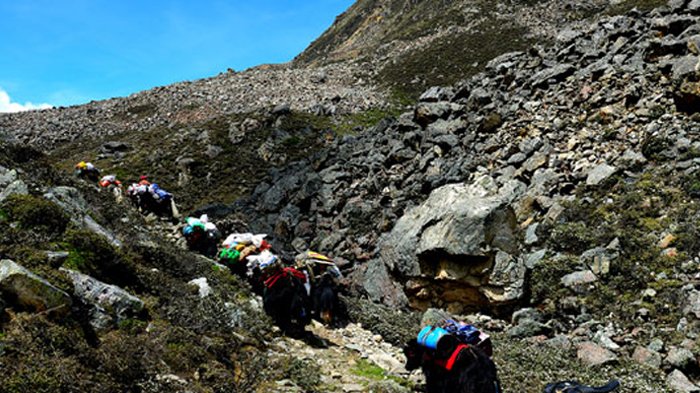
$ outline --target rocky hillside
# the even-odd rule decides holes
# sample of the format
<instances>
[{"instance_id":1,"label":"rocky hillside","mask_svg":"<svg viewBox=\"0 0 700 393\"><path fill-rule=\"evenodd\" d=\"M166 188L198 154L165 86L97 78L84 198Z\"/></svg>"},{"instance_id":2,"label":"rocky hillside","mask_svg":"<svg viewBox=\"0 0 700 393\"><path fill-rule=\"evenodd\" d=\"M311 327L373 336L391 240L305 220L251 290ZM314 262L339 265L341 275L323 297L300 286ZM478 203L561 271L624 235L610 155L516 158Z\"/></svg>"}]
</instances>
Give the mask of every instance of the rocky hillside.
<instances>
[{"instance_id":1,"label":"rocky hillside","mask_svg":"<svg viewBox=\"0 0 700 393\"><path fill-rule=\"evenodd\" d=\"M384 107L384 95L369 84L366 71L346 64L311 69L291 68L286 65L275 65L263 66L237 73L231 70L215 77L189 82L183 82L138 93L128 97L95 102L80 106L12 114L3 114L0 118L0 135L47 150L75 141L100 139L130 132L142 132L162 128L170 129L204 124L226 115L258 112L269 113L275 108L313 113L319 115L350 114Z\"/></svg>"},{"instance_id":2,"label":"rocky hillside","mask_svg":"<svg viewBox=\"0 0 700 393\"><path fill-rule=\"evenodd\" d=\"M395 307L441 307L460 314L477 310L504 316L523 306L537 307L514 321L513 336L565 333L569 344L583 360L590 355L603 363L633 360L668 371L669 383L677 384L684 372L694 378L698 321L696 313L698 258L696 219L698 213L698 131L700 53L698 43L700 3L672 1L667 8L603 18L580 31L564 31L552 47L505 54L488 63L487 71L455 85L428 89L414 110L379 123L370 131L338 140L312 158L271 174L272 181L261 183L241 211L257 211L261 216L248 220L254 229L274 233L278 242L301 250L309 246L347 259L355 294Z\"/></svg>"},{"instance_id":3,"label":"rocky hillside","mask_svg":"<svg viewBox=\"0 0 700 393\"><path fill-rule=\"evenodd\" d=\"M580 1L529 1L507 0L490 1L472 0L422 1L392 0L359 0L348 10L337 18L332 26L294 60L297 65L326 64L351 60L366 62L377 71L377 82L400 96L416 97L428 86L451 84L482 71L487 62L498 55L511 51L527 49L533 43L552 42L563 29L579 28L598 15L611 15L623 13L634 7L645 10L664 4L664 0L624 1L592 0Z\"/></svg>"},{"instance_id":4,"label":"rocky hillside","mask_svg":"<svg viewBox=\"0 0 700 393\"><path fill-rule=\"evenodd\" d=\"M81 107L0 117L0 127L8 137L50 150L46 156L12 143L0 148L0 221L8 233L0 242L0 363L5 371L0 391L86 391L106 385L101 391L420 391L422 379L394 366L402 360L397 347L414 335L423 320L448 312L478 324L494 336L498 368L507 392L536 392L552 380L579 379L596 384L614 376L623 380L623 392L699 391L700 251L697 226L700 210L700 1L673 0L659 9L622 12L638 2L586 3L577 8L545 1L497 3L492 8L522 22L526 39L549 36L548 45L499 48L494 59L480 61L484 72L460 71L464 81L428 88L408 110L391 106L373 81L386 70L370 56L361 63L332 63L347 53L360 58L373 41L440 48L439 33L384 39L425 17L432 29L439 15L434 2L359 2L298 60L321 68L285 67L227 75ZM277 252L285 256L310 248L335 256L347 278L349 315L353 324L334 332L315 326L315 334L336 346L328 349L277 337L244 284L213 267L211 262L181 250L172 226L136 215L87 184L64 176L78 159L95 157L97 165L128 180L147 172L175 195L185 211L207 211L226 230L267 232ZM528 21L553 19L569 11L574 28L562 30ZM293 94L270 87L269 75L299 75L287 87ZM84 288L95 285L118 297L104 304ZM208 94L219 89L237 94L251 106L235 107L227 93ZM471 12L463 3L447 1L441 5ZM187 107L188 96L201 97L201 107ZM267 105L270 92L280 93L279 105ZM214 293L201 298L203 287L204 277ZM337 98L332 91L353 85ZM23 296L27 286L41 293ZM616 14L583 20L602 13Z\"/></svg>"}]
</instances>

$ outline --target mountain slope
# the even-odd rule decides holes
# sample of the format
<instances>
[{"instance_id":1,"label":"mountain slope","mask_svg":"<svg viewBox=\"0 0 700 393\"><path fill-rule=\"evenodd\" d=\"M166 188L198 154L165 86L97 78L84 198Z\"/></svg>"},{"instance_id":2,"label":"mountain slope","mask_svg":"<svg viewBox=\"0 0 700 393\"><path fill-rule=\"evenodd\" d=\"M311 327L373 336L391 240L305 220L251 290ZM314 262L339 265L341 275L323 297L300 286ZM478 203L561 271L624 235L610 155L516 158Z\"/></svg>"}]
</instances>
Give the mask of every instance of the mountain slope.
<instances>
[{"instance_id":1,"label":"mountain slope","mask_svg":"<svg viewBox=\"0 0 700 393\"><path fill-rule=\"evenodd\" d=\"M449 85L480 72L490 59L507 52L526 49L535 42L542 44L555 40L561 30L585 26L593 16L622 13L634 7L647 10L666 3L662 0L640 1L612 1L602 0L574 1L507 1L455 0L433 1L381 0L360 0L338 18L329 29L293 61L297 65L325 64L352 60L370 62L378 72L377 81L402 96L415 97L426 88L433 85Z\"/></svg>"}]
</instances>

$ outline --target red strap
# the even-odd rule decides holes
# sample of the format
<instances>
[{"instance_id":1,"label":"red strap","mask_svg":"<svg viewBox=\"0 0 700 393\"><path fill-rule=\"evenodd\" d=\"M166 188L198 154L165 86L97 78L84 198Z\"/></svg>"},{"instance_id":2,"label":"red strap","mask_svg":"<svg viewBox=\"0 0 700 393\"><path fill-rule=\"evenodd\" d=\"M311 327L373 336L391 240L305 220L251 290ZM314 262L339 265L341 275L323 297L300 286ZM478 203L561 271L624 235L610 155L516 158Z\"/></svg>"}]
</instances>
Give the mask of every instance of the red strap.
<instances>
[{"instance_id":1,"label":"red strap","mask_svg":"<svg viewBox=\"0 0 700 393\"><path fill-rule=\"evenodd\" d=\"M451 371L460 353L465 349L469 348L469 345L465 344L459 344L456 348L452 354L449 359L445 360L439 359L434 359L434 363L444 368L448 371Z\"/></svg>"},{"instance_id":2,"label":"red strap","mask_svg":"<svg viewBox=\"0 0 700 393\"><path fill-rule=\"evenodd\" d=\"M276 284L278 280L284 276L284 271L282 271L266 279L264 283L267 288L271 288Z\"/></svg>"},{"instance_id":3,"label":"red strap","mask_svg":"<svg viewBox=\"0 0 700 393\"><path fill-rule=\"evenodd\" d=\"M291 267L287 267L282 270L274 275L265 280L264 284L267 288L271 288L278 282L280 278L290 275L302 280L302 282L306 282L306 277L303 273L296 269Z\"/></svg>"},{"instance_id":4,"label":"red strap","mask_svg":"<svg viewBox=\"0 0 700 393\"><path fill-rule=\"evenodd\" d=\"M300 271L292 267L288 267L284 269L285 272L301 280L303 281L301 282L306 282L306 277L303 272Z\"/></svg>"}]
</instances>

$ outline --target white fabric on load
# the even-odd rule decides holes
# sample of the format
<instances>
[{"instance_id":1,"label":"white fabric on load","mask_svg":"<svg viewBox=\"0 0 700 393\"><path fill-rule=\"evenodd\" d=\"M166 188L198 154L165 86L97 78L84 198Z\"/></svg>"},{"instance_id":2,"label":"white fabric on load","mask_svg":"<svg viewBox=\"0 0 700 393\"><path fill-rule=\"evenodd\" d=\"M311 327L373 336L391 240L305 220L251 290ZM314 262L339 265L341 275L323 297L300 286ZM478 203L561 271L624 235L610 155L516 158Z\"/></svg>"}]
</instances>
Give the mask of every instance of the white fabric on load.
<instances>
[{"instance_id":1,"label":"white fabric on load","mask_svg":"<svg viewBox=\"0 0 700 393\"><path fill-rule=\"evenodd\" d=\"M263 234L254 235L251 233L245 233L243 234L235 233L228 236L223 242L223 246L230 247L235 244L245 244L243 245L253 244L254 246L259 248L262 244L262 242L267 235Z\"/></svg>"},{"instance_id":2,"label":"white fabric on load","mask_svg":"<svg viewBox=\"0 0 700 393\"><path fill-rule=\"evenodd\" d=\"M278 258L268 250L266 250L257 255L248 256L247 259L248 263L246 264L251 268L256 266L265 267L271 264Z\"/></svg>"}]
</instances>

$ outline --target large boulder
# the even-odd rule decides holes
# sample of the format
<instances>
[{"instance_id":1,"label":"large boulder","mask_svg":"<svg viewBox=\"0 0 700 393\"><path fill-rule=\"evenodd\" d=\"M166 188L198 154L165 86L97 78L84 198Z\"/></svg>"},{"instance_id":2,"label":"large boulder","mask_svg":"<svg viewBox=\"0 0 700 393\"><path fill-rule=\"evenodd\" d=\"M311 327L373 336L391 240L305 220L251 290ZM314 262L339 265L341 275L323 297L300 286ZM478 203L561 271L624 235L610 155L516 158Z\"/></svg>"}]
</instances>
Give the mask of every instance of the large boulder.
<instances>
[{"instance_id":1,"label":"large boulder","mask_svg":"<svg viewBox=\"0 0 700 393\"><path fill-rule=\"evenodd\" d=\"M391 272L410 282L408 290L417 306L445 306L439 302L469 305L501 304L514 301L522 297L526 270L524 261L519 254L519 233L515 214L510 205L513 199L522 192L520 182L511 182L499 190L493 183L480 179L473 185L456 184L444 186L432 192L428 199L421 205L408 211L396 224L392 231L380 240L380 259Z\"/></svg>"},{"instance_id":2,"label":"large boulder","mask_svg":"<svg viewBox=\"0 0 700 393\"><path fill-rule=\"evenodd\" d=\"M25 195L28 194L28 189L26 185L22 180L18 179L17 171L8 169L4 167L0 166L0 202L1 202L8 198L10 195L17 194Z\"/></svg>"},{"instance_id":3,"label":"large boulder","mask_svg":"<svg viewBox=\"0 0 700 393\"><path fill-rule=\"evenodd\" d=\"M29 309L39 312L49 311L53 314L58 315L64 315L70 312L72 303L71 297L66 293L57 288L44 279L38 276L16 263L10 260L0 260L0 293L9 305L16 305L20 307Z\"/></svg>"},{"instance_id":4,"label":"large boulder","mask_svg":"<svg viewBox=\"0 0 700 393\"><path fill-rule=\"evenodd\" d=\"M43 197L59 206L70 216L72 222L85 228L105 238L114 246L119 248L122 247L122 243L115 235L95 221L88 213L88 204L83 197L79 190L72 187L59 186L50 189Z\"/></svg>"},{"instance_id":5,"label":"large boulder","mask_svg":"<svg viewBox=\"0 0 700 393\"><path fill-rule=\"evenodd\" d=\"M104 283L90 276L74 271L62 268L61 270L69 277L73 284L74 288L74 295L90 307L90 323L95 329L100 330L108 329L115 324L124 320L138 315L144 308L144 302L137 297L132 295L120 287Z\"/></svg>"}]
</instances>

